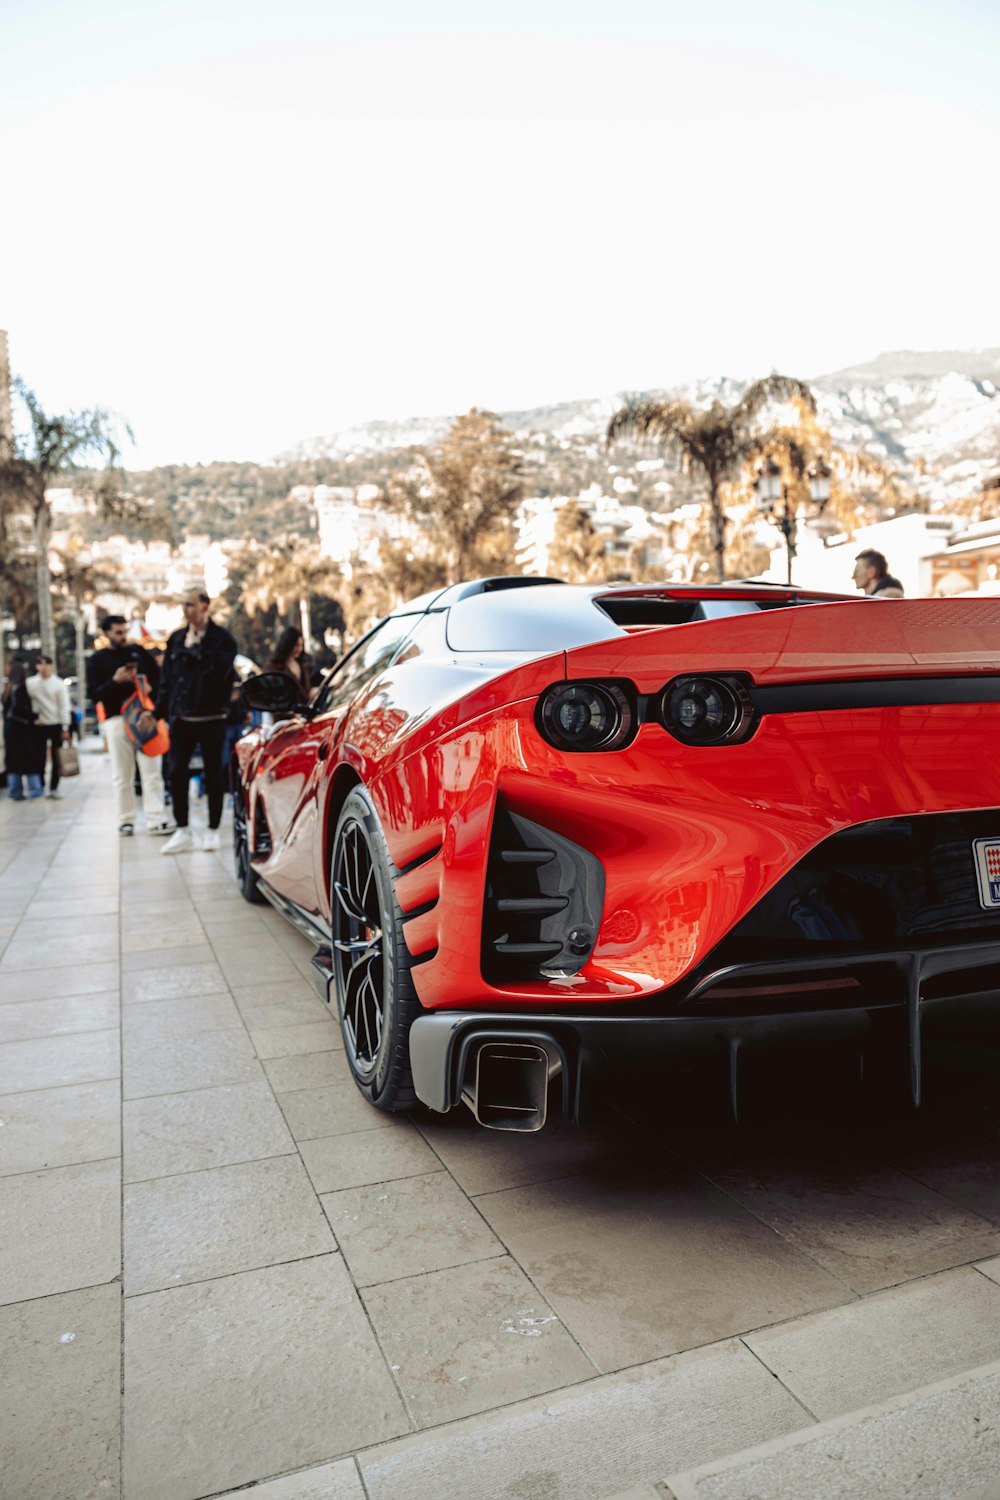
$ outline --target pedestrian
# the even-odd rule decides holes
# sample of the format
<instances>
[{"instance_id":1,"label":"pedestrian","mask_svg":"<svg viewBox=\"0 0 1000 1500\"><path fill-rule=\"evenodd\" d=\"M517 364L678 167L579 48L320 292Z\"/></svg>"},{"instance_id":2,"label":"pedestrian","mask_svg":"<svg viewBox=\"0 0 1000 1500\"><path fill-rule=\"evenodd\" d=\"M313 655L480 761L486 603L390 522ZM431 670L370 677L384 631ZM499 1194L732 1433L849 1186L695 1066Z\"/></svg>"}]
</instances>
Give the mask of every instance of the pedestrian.
<instances>
[{"instance_id":1,"label":"pedestrian","mask_svg":"<svg viewBox=\"0 0 1000 1500\"><path fill-rule=\"evenodd\" d=\"M101 629L108 641L108 646L94 652L87 664L87 692L103 719L104 740L111 759L116 818L120 835L128 836L134 833L136 811L134 779L138 767L147 832L156 836L171 833L174 826L165 811L161 770L157 758L145 756L128 737L121 713L123 707L136 691L140 677L145 678L150 693L156 691L158 672L154 659L141 646L128 640L126 619L120 615L110 615L101 620Z\"/></svg>"},{"instance_id":2,"label":"pedestrian","mask_svg":"<svg viewBox=\"0 0 1000 1500\"><path fill-rule=\"evenodd\" d=\"M66 682L56 674L52 658L43 654L37 658L35 675L28 678L26 684L44 744L49 750L51 762L48 797L54 799L62 797L58 789L62 770L61 747L70 738L71 716L68 688Z\"/></svg>"},{"instance_id":3,"label":"pedestrian","mask_svg":"<svg viewBox=\"0 0 1000 1500\"><path fill-rule=\"evenodd\" d=\"M27 689L25 668L18 659L10 664L8 678L2 694L7 785L11 801L24 801L24 783L26 779L29 799L42 797L45 756L45 742L36 720L36 715Z\"/></svg>"},{"instance_id":4,"label":"pedestrian","mask_svg":"<svg viewBox=\"0 0 1000 1500\"><path fill-rule=\"evenodd\" d=\"M311 692L311 661L305 653L302 631L290 625L283 630L278 640L274 655L264 670L269 673L280 673L289 679L296 688L300 704L308 703Z\"/></svg>"},{"instance_id":5,"label":"pedestrian","mask_svg":"<svg viewBox=\"0 0 1000 1500\"><path fill-rule=\"evenodd\" d=\"M189 827L190 760L197 745L201 748L207 790L209 826L200 846L208 851L220 848L219 830L224 798L223 753L237 645L230 634L210 618L210 596L202 589L191 589L182 602L186 623L168 638L156 699L155 718L167 720L170 732L172 805L177 826L162 853L173 855L195 847Z\"/></svg>"},{"instance_id":6,"label":"pedestrian","mask_svg":"<svg viewBox=\"0 0 1000 1500\"><path fill-rule=\"evenodd\" d=\"M867 549L858 554L852 576L856 587L868 595L888 599L901 599L905 596L901 581L889 574L887 561L884 555L875 549Z\"/></svg>"},{"instance_id":7,"label":"pedestrian","mask_svg":"<svg viewBox=\"0 0 1000 1500\"><path fill-rule=\"evenodd\" d=\"M222 768L227 790L232 790L229 786L229 767L235 743L250 729L251 715L242 698L242 685L236 681L231 689L222 758Z\"/></svg>"}]
</instances>

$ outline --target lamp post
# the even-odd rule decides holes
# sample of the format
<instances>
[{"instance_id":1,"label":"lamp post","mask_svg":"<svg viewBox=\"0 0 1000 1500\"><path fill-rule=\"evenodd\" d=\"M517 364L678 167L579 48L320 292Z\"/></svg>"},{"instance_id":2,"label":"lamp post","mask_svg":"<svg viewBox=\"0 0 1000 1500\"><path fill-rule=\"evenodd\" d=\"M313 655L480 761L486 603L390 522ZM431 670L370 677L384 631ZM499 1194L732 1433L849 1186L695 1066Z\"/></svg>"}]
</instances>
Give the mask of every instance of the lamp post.
<instances>
[{"instance_id":1,"label":"lamp post","mask_svg":"<svg viewBox=\"0 0 1000 1500\"><path fill-rule=\"evenodd\" d=\"M754 488L760 513L776 525L784 537L787 562L786 571L788 584L792 584L792 565L796 552L797 520L796 507L790 503L787 488L783 483L782 470L773 459L759 469ZM829 499L831 470L823 462L813 465L809 472L810 496L820 515ZM781 509L775 509L781 501Z\"/></svg>"}]
</instances>

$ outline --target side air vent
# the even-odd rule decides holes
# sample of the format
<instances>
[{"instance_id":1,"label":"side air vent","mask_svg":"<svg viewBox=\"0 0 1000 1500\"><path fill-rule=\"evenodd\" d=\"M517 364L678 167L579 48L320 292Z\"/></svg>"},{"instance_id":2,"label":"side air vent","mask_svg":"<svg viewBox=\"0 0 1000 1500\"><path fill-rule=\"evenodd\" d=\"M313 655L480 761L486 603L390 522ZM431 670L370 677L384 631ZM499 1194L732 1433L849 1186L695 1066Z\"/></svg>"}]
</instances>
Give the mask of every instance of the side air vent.
<instances>
[{"instance_id":1,"label":"side air vent","mask_svg":"<svg viewBox=\"0 0 1000 1500\"><path fill-rule=\"evenodd\" d=\"M272 847L271 836L262 801L259 796L255 802L254 825L254 858L265 857L271 853Z\"/></svg>"},{"instance_id":2,"label":"side air vent","mask_svg":"<svg viewBox=\"0 0 1000 1500\"><path fill-rule=\"evenodd\" d=\"M579 972L588 959L596 941L604 895L603 867L594 856L566 838L500 806L495 816L487 880L482 961L485 978L497 984L523 982Z\"/></svg>"}]
</instances>

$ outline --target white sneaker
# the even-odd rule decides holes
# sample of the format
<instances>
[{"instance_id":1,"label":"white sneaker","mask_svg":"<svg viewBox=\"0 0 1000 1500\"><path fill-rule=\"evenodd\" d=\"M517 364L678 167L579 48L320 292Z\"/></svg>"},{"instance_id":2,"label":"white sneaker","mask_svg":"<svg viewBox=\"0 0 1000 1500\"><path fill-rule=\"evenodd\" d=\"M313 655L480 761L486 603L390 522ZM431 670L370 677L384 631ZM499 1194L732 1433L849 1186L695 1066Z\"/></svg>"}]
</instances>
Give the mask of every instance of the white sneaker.
<instances>
[{"instance_id":1,"label":"white sneaker","mask_svg":"<svg viewBox=\"0 0 1000 1500\"><path fill-rule=\"evenodd\" d=\"M161 850L162 855L172 855L190 851L194 846L190 829L186 827L177 827Z\"/></svg>"},{"instance_id":2,"label":"white sneaker","mask_svg":"<svg viewBox=\"0 0 1000 1500\"><path fill-rule=\"evenodd\" d=\"M204 831L201 842L201 849L208 851L216 851L220 849L220 834L218 829L213 829L209 828Z\"/></svg>"},{"instance_id":3,"label":"white sneaker","mask_svg":"<svg viewBox=\"0 0 1000 1500\"><path fill-rule=\"evenodd\" d=\"M147 823L147 833L152 836L165 836L173 833L177 827L176 823L171 819L165 816L158 820Z\"/></svg>"}]
</instances>

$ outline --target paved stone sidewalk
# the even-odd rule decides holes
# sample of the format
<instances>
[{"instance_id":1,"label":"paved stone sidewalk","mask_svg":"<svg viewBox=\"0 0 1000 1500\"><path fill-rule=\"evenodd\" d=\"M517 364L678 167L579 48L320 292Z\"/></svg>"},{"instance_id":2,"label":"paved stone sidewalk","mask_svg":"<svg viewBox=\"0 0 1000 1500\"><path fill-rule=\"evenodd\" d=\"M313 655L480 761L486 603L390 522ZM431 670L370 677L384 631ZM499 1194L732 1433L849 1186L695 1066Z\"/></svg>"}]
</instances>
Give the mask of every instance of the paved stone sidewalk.
<instances>
[{"instance_id":1,"label":"paved stone sidewalk","mask_svg":"<svg viewBox=\"0 0 1000 1500\"><path fill-rule=\"evenodd\" d=\"M308 981L309 947L268 907L248 907L235 892L228 853L163 859L160 840L115 834L106 758L90 753L62 802L0 803L0 1361L1 1500L190 1500L248 1490L255 1500L597 1500L1000 1358L1000 1114L963 1083L919 1124L727 1129L720 1100L664 1085L639 1111L626 1094L583 1129L519 1138L478 1131L467 1117L388 1119L368 1109L348 1078L337 1028Z\"/></svg>"}]
</instances>

